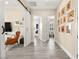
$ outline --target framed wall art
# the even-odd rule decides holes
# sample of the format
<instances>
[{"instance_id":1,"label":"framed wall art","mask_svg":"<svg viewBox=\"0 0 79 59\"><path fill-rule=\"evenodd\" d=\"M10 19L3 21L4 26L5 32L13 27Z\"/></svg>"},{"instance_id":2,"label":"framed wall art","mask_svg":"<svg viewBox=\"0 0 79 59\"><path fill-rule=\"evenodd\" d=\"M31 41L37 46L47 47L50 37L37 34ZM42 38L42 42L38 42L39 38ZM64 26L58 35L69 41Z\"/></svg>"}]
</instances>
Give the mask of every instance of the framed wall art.
<instances>
[{"instance_id":1,"label":"framed wall art","mask_svg":"<svg viewBox=\"0 0 79 59\"><path fill-rule=\"evenodd\" d=\"M66 7L67 11L71 9L71 1L68 2Z\"/></svg>"}]
</instances>

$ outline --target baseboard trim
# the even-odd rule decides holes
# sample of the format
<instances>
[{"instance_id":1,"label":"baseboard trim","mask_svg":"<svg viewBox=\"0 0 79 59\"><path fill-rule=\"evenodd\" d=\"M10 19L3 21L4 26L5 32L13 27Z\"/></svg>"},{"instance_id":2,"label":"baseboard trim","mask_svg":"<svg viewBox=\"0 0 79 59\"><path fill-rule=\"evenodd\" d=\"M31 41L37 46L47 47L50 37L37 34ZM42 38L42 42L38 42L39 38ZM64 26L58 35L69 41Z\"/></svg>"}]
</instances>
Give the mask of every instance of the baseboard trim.
<instances>
[{"instance_id":1,"label":"baseboard trim","mask_svg":"<svg viewBox=\"0 0 79 59\"><path fill-rule=\"evenodd\" d=\"M60 43L55 40L55 41L63 50L71 59L73 59L73 56L63 47Z\"/></svg>"}]
</instances>

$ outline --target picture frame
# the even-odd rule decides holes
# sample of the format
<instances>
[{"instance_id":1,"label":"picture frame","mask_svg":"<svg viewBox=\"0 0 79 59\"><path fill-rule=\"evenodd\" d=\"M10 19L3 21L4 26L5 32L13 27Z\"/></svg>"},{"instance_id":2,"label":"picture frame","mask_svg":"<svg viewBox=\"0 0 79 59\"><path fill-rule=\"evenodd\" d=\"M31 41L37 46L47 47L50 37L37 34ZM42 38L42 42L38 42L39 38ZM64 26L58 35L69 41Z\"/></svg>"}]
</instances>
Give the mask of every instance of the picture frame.
<instances>
[{"instance_id":1,"label":"picture frame","mask_svg":"<svg viewBox=\"0 0 79 59\"><path fill-rule=\"evenodd\" d=\"M66 20L66 16L63 17L63 21L65 24Z\"/></svg>"},{"instance_id":2,"label":"picture frame","mask_svg":"<svg viewBox=\"0 0 79 59\"><path fill-rule=\"evenodd\" d=\"M61 32L65 32L65 27L63 26L61 26Z\"/></svg>"},{"instance_id":3,"label":"picture frame","mask_svg":"<svg viewBox=\"0 0 79 59\"><path fill-rule=\"evenodd\" d=\"M73 10L69 12L68 15L70 17L74 17L74 10Z\"/></svg>"},{"instance_id":4,"label":"picture frame","mask_svg":"<svg viewBox=\"0 0 79 59\"><path fill-rule=\"evenodd\" d=\"M71 23L70 23L66 25L66 33L71 33L71 29L72 27Z\"/></svg>"},{"instance_id":5,"label":"picture frame","mask_svg":"<svg viewBox=\"0 0 79 59\"><path fill-rule=\"evenodd\" d=\"M19 21L15 21L16 24L19 24Z\"/></svg>"},{"instance_id":6,"label":"picture frame","mask_svg":"<svg viewBox=\"0 0 79 59\"><path fill-rule=\"evenodd\" d=\"M68 22L73 22L74 18L74 11L73 10L69 12L68 15Z\"/></svg>"},{"instance_id":7,"label":"picture frame","mask_svg":"<svg viewBox=\"0 0 79 59\"><path fill-rule=\"evenodd\" d=\"M69 28L72 26L68 25L65 24L70 23L74 21L74 18L75 14L73 9L72 8L72 2L73 1L69 0L67 4L66 2L66 6L64 6L60 11L59 9L58 15L59 19L58 17L58 27L59 25L58 30L59 32L63 32L70 33L71 31Z\"/></svg>"},{"instance_id":8,"label":"picture frame","mask_svg":"<svg viewBox=\"0 0 79 59\"><path fill-rule=\"evenodd\" d=\"M62 15L66 14L65 13L65 6L61 11Z\"/></svg>"},{"instance_id":9,"label":"picture frame","mask_svg":"<svg viewBox=\"0 0 79 59\"><path fill-rule=\"evenodd\" d=\"M71 9L71 2L70 0L67 4L66 9L67 11Z\"/></svg>"}]
</instances>

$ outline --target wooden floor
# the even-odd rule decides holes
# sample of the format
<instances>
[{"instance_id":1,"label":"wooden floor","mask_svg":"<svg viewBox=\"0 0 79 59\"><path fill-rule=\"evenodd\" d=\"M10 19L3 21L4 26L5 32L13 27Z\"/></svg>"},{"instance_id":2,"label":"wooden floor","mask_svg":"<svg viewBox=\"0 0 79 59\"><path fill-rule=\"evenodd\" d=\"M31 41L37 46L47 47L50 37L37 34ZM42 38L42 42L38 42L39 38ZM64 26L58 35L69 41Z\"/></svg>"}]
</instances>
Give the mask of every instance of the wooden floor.
<instances>
[{"instance_id":1,"label":"wooden floor","mask_svg":"<svg viewBox=\"0 0 79 59\"><path fill-rule=\"evenodd\" d=\"M46 42L42 42L41 40L36 39L34 43L35 44L31 43L28 47L23 47L21 46L17 47L17 46L9 50L7 54L7 58L5 59L70 59L62 49L52 40L54 39L50 39L50 40Z\"/></svg>"}]
</instances>

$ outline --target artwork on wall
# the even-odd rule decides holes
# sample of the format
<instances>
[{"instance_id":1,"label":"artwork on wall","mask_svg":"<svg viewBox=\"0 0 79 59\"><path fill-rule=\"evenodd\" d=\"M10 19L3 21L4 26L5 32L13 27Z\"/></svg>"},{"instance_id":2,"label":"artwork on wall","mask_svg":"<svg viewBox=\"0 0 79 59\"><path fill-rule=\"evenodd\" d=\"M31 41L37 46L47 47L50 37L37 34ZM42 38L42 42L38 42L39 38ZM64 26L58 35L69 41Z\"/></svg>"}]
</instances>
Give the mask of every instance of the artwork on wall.
<instances>
[{"instance_id":1,"label":"artwork on wall","mask_svg":"<svg viewBox=\"0 0 79 59\"><path fill-rule=\"evenodd\" d=\"M67 24L66 27L66 32L69 33L71 32L71 24Z\"/></svg>"},{"instance_id":2,"label":"artwork on wall","mask_svg":"<svg viewBox=\"0 0 79 59\"><path fill-rule=\"evenodd\" d=\"M65 7L61 10L61 14L64 15L65 13Z\"/></svg>"},{"instance_id":3,"label":"artwork on wall","mask_svg":"<svg viewBox=\"0 0 79 59\"><path fill-rule=\"evenodd\" d=\"M64 32L65 32L65 30L64 26L61 26L61 31Z\"/></svg>"},{"instance_id":4,"label":"artwork on wall","mask_svg":"<svg viewBox=\"0 0 79 59\"><path fill-rule=\"evenodd\" d=\"M38 30L36 30L35 33L38 34Z\"/></svg>"},{"instance_id":5,"label":"artwork on wall","mask_svg":"<svg viewBox=\"0 0 79 59\"><path fill-rule=\"evenodd\" d=\"M21 21L20 20L20 25L23 25L24 19L23 17Z\"/></svg>"},{"instance_id":6,"label":"artwork on wall","mask_svg":"<svg viewBox=\"0 0 79 59\"><path fill-rule=\"evenodd\" d=\"M39 24L36 24L36 29L39 29Z\"/></svg>"},{"instance_id":7,"label":"artwork on wall","mask_svg":"<svg viewBox=\"0 0 79 59\"><path fill-rule=\"evenodd\" d=\"M24 23L20 22L20 26L21 25Z\"/></svg>"},{"instance_id":8,"label":"artwork on wall","mask_svg":"<svg viewBox=\"0 0 79 59\"><path fill-rule=\"evenodd\" d=\"M66 15L63 19L64 24L66 21Z\"/></svg>"},{"instance_id":9,"label":"artwork on wall","mask_svg":"<svg viewBox=\"0 0 79 59\"><path fill-rule=\"evenodd\" d=\"M71 9L71 2L70 0L67 4L67 8L66 6L67 11Z\"/></svg>"},{"instance_id":10,"label":"artwork on wall","mask_svg":"<svg viewBox=\"0 0 79 59\"><path fill-rule=\"evenodd\" d=\"M70 13L69 11L69 17L74 17L74 11L73 9Z\"/></svg>"},{"instance_id":11,"label":"artwork on wall","mask_svg":"<svg viewBox=\"0 0 79 59\"><path fill-rule=\"evenodd\" d=\"M70 31L69 26L66 26L66 32L69 33L70 33Z\"/></svg>"},{"instance_id":12,"label":"artwork on wall","mask_svg":"<svg viewBox=\"0 0 79 59\"><path fill-rule=\"evenodd\" d=\"M72 22L74 19L74 11L72 9L72 11L68 13L68 22Z\"/></svg>"},{"instance_id":13,"label":"artwork on wall","mask_svg":"<svg viewBox=\"0 0 79 59\"><path fill-rule=\"evenodd\" d=\"M50 24L50 30L53 30L53 24Z\"/></svg>"},{"instance_id":14,"label":"artwork on wall","mask_svg":"<svg viewBox=\"0 0 79 59\"><path fill-rule=\"evenodd\" d=\"M19 21L15 21L16 24L19 24Z\"/></svg>"},{"instance_id":15,"label":"artwork on wall","mask_svg":"<svg viewBox=\"0 0 79 59\"><path fill-rule=\"evenodd\" d=\"M69 1L68 2L60 11L59 9L58 18L59 16L58 20L58 24L59 28L58 27L59 32L63 32L70 33L71 31L71 25L65 25L68 24L74 21L74 15L75 17L74 11L72 7L72 0L71 0Z\"/></svg>"},{"instance_id":16,"label":"artwork on wall","mask_svg":"<svg viewBox=\"0 0 79 59\"><path fill-rule=\"evenodd\" d=\"M70 16L68 19L68 22L72 22L73 20L72 16L71 18Z\"/></svg>"}]
</instances>

